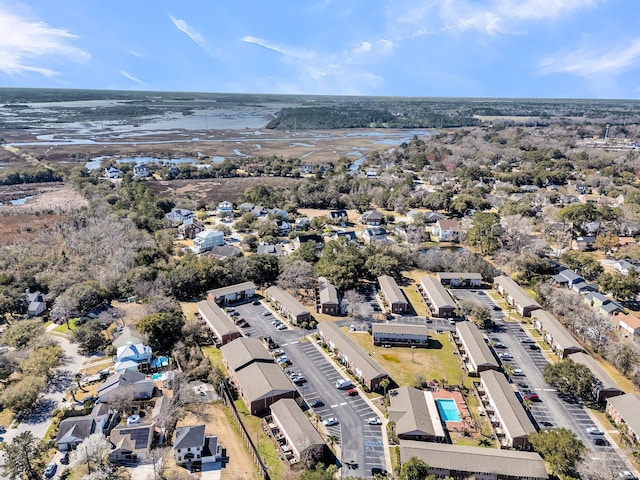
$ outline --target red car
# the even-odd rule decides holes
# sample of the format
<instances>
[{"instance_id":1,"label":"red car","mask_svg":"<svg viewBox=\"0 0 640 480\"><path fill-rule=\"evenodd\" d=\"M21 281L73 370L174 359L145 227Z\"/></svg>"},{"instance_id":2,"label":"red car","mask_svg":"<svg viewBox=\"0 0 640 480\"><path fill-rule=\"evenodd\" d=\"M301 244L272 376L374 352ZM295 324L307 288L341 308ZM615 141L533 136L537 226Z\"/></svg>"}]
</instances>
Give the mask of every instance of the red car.
<instances>
[{"instance_id":1,"label":"red car","mask_svg":"<svg viewBox=\"0 0 640 480\"><path fill-rule=\"evenodd\" d=\"M524 400L530 400L534 402L536 402L540 401L539 397L537 393L527 393L529 394L525 394L523 397Z\"/></svg>"},{"instance_id":2,"label":"red car","mask_svg":"<svg viewBox=\"0 0 640 480\"><path fill-rule=\"evenodd\" d=\"M355 389L349 389L347 392L348 396L356 396L358 395L358 391Z\"/></svg>"}]
</instances>

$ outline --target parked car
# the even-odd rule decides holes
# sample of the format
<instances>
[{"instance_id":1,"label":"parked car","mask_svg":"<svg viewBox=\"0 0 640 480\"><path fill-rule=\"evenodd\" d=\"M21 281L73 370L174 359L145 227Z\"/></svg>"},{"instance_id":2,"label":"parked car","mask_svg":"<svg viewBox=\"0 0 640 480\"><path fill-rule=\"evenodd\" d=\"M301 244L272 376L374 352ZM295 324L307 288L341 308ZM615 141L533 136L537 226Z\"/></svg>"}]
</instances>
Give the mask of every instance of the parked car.
<instances>
[{"instance_id":1,"label":"parked car","mask_svg":"<svg viewBox=\"0 0 640 480\"><path fill-rule=\"evenodd\" d=\"M296 385L301 385L307 382L306 378L302 376L295 376L292 381Z\"/></svg>"},{"instance_id":2,"label":"parked car","mask_svg":"<svg viewBox=\"0 0 640 480\"><path fill-rule=\"evenodd\" d=\"M272 354L276 357L278 357L285 354L285 353L282 349L278 349L272 352Z\"/></svg>"},{"instance_id":3,"label":"parked car","mask_svg":"<svg viewBox=\"0 0 640 480\"><path fill-rule=\"evenodd\" d=\"M269 311L264 311L262 314L262 316L266 317L267 316L271 315L271 312Z\"/></svg>"},{"instance_id":4,"label":"parked car","mask_svg":"<svg viewBox=\"0 0 640 480\"><path fill-rule=\"evenodd\" d=\"M64 465L68 465L69 463L69 453L67 450L62 457L60 461L61 464Z\"/></svg>"},{"instance_id":5,"label":"parked car","mask_svg":"<svg viewBox=\"0 0 640 480\"><path fill-rule=\"evenodd\" d=\"M321 407L325 405L323 401L321 399L317 399L310 402L309 405L312 408L316 408Z\"/></svg>"},{"instance_id":6,"label":"parked car","mask_svg":"<svg viewBox=\"0 0 640 480\"><path fill-rule=\"evenodd\" d=\"M501 352L502 353L498 353L498 357L502 359L513 359L513 356L509 353L503 352L505 353Z\"/></svg>"},{"instance_id":7,"label":"parked car","mask_svg":"<svg viewBox=\"0 0 640 480\"><path fill-rule=\"evenodd\" d=\"M325 419L322 421L323 425L327 426L331 426L336 425L339 423L337 419L334 417L330 417L326 419Z\"/></svg>"},{"instance_id":8,"label":"parked car","mask_svg":"<svg viewBox=\"0 0 640 480\"><path fill-rule=\"evenodd\" d=\"M534 402L539 402L540 400L538 394L534 392L532 392L525 394L523 397L524 400L530 400Z\"/></svg>"},{"instance_id":9,"label":"parked car","mask_svg":"<svg viewBox=\"0 0 640 480\"><path fill-rule=\"evenodd\" d=\"M57 464L54 460L47 465L47 466L44 471L44 476L47 478L52 478L55 474L57 470Z\"/></svg>"},{"instance_id":10,"label":"parked car","mask_svg":"<svg viewBox=\"0 0 640 480\"><path fill-rule=\"evenodd\" d=\"M586 430L587 433L591 435L598 436L603 436L604 434L603 430L602 432L598 427L588 427Z\"/></svg>"},{"instance_id":11,"label":"parked car","mask_svg":"<svg viewBox=\"0 0 640 480\"><path fill-rule=\"evenodd\" d=\"M382 421L377 417L372 417L367 419L367 423L370 425L382 425Z\"/></svg>"},{"instance_id":12,"label":"parked car","mask_svg":"<svg viewBox=\"0 0 640 480\"><path fill-rule=\"evenodd\" d=\"M496 305L491 308L495 311L499 311L502 309L498 306Z\"/></svg>"},{"instance_id":13,"label":"parked car","mask_svg":"<svg viewBox=\"0 0 640 480\"><path fill-rule=\"evenodd\" d=\"M627 470L623 470L625 471L620 471L618 474L618 478L625 480L637 480L637 478L634 474Z\"/></svg>"},{"instance_id":14,"label":"parked car","mask_svg":"<svg viewBox=\"0 0 640 480\"><path fill-rule=\"evenodd\" d=\"M288 329L286 328L288 327L284 324L281 324L277 326L276 329L280 331Z\"/></svg>"},{"instance_id":15,"label":"parked car","mask_svg":"<svg viewBox=\"0 0 640 480\"><path fill-rule=\"evenodd\" d=\"M352 388L347 391L348 396L357 396L358 394L358 390Z\"/></svg>"},{"instance_id":16,"label":"parked car","mask_svg":"<svg viewBox=\"0 0 640 480\"><path fill-rule=\"evenodd\" d=\"M371 471L371 475L374 476L378 475L379 476L387 476L388 473L387 473L386 469L378 467L372 467Z\"/></svg>"},{"instance_id":17,"label":"parked car","mask_svg":"<svg viewBox=\"0 0 640 480\"><path fill-rule=\"evenodd\" d=\"M506 349L507 347L504 343L498 342L494 344L494 348L499 349Z\"/></svg>"},{"instance_id":18,"label":"parked car","mask_svg":"<svg viewBox=\"0 0 640 480\"><path fill-rule=\"evenodd\" d=\"M262 303L258 300L256 300L252 302L252 305L259 305Z\"/></svg>"},{"instance_id":19,"label":"parked car","mask_svg":"<svg viewBox=\"0 0 640 480\"><path fill-rule=\"evenodd\" d=\"M513 375L516 376L524 376L524 372L520 369L514 369L513 371Z\"/></svg>"},{"instance_id":20,"label":"parked car","mask_svg":"<svg viewBox=\"0 0 640 480\"><path fill-rule=\"evenodd\" d=\"M530 350L536 351L540 350L540 347L538 345L534 344L530 344L529 347Z\"/></svg>"},{"instance_id":21,"label":"parked car","mask_svg":"<svg viewBox=\"0 0 640 480\"><path fill-rule=\"evenodd\" d=\"M610 444L606 439L599 437L597 437L593 439L593 443L597 446L609 446Z\"/></svg>"},{"instance_id":22,"label":"parked car","mask_svg":"<svg viewBox=\"0 0 640 480\"><path fill-rule=\"evenodd\" d=\"M356 329L355 325L350 325L349 327L349 331L351 332L355 332L356 330Z\"/></svg>"}]
</instances>

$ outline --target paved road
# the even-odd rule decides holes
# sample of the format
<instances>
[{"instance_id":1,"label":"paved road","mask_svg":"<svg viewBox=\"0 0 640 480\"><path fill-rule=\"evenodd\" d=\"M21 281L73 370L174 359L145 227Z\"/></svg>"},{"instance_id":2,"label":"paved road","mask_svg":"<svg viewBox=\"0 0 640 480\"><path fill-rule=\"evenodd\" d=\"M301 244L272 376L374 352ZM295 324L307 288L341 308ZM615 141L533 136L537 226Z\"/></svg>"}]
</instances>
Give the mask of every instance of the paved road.
<instances>
[{"instance_id":1,"label":"paved road","mask_svg":"<svg viewBox=\"0 0 640 480\"><path fill-rule=\"evenodd\" d=\"M345 376L310 342L301 342L300 338L311 332L297 329L278 331L271 323L276 317L272 315L262 316L265 309L264 305L245 304L234 307L251 326L242 330L252 336L272 337L293 363L287 370L300 372L308 381L297 388L307 403L320 398L326 405L315 410L324 419L335 416L339 421L338 425L326 427L328 434L335 437L341 450L342 476L354 476L366 478L370 476L372 467L386 468L385 452L382 435L382 426L370 425L365 420L377 415L360 395L349 397L345 391L336 389L334 381Z\"/></svg>"},{"instance_id":2,"label":"paved road","mask_svg":"<svg viewBox=\"0 0 640 480\"><path fill-rule=\"evenodd\" d=\"M55 374L31 412L25 415L18 426L14 428L7 426L6 431L2 436L4 441L9 443L18 435L29 430L35 437L43 438L52 421L51 412L64 404L63 398L66 390L75 380L75 375L79 370L85 357L81 356L78 352L77 346L60 335L52 335L59 343L65 354L63 364L57 369ZM60 454L56 452L55 459L59 460ZM60 471L59 466L56 478Z\"/></svg>"},{"instance_id":3,"label":"paved road","mask_svg":"<svg viewBox=\"0 0 640 480\"><path fill-rule=\"evenodd\" d=\"M542 351L532 350L526 342L531 340L530 331L531 327L505 321L503 312L493 310L496 305L486 292L457 289L452 292L457 298L472 300L485 305L492 309L492 318L500 330L489 334L490 341L504 343L508 348L495 352L509 352L514 358L503 362L509 364L515 369L521 369L525 376L512 378L521 398L525 391L533 391L538 394L540 401L533 403L530 410L535 423L540 428L564 427L575 432L588 448L590 456L605 459L614 475L619 471L628 469L625 459L611 446L596 446L593 442L594 437L586 432L587 428L596 426L604 430L608 425L597 425L584 407L578 403L570 403L560 398L555 390L543 380L543 371L549 361ZM613 441L609 439L612 446Z\"/></svg>"}]
</instances>

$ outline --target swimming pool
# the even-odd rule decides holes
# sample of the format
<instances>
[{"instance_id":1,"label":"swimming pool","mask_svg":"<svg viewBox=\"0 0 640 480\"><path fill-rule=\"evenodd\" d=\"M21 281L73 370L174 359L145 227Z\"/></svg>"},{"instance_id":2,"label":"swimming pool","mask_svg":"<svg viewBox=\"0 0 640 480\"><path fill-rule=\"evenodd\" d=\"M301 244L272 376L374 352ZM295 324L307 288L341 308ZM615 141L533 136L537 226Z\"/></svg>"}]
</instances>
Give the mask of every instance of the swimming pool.
<instances>
[{"instance_id":1,"label":"swimming pool","mask_svg":"<svg viewBox=\"0 0 640 480\"><path fill-rule=\"evenodd\" d=\"M457 422L461 421L460 415L456 404L455 400L451 399L437 399L436 402L441 418L446 422Z\"/></svg>"},{"instance_id":2,"label":"swimming pool","mask_svg":"<svg viewBox=\"0 0 640 480\"><path fill-rule=\"evenodd\" d=\"M152 380L164 380L165 378L165 374L163 373L155 373L151 375Z\"/></svg>"}]
</instances>

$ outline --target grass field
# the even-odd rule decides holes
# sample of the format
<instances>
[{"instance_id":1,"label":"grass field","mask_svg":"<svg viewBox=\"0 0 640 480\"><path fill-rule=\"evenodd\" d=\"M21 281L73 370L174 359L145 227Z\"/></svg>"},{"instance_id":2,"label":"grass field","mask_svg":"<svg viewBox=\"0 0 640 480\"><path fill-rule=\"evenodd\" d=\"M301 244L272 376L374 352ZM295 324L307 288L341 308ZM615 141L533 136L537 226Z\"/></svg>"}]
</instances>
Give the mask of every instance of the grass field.
<instances>
[{"instance_id":1,"label":"grass field","mask_svg":"<svg viewBox=\"0 0 640 480\"><path fill-rule=\"evenodd\" d=\"M214 367L218 366L221 370L226 371L222 361L222 354L220 350L214 346L206 346L202 348L203 353L208 357L211 362L212 366Z\"/></svg>"},{"instance_id":2,"label":"grass field","mask_svg":"<svg viewBox=\"0 0 640 480\"><path fill-rule=\"evenodd\" d=\"M262 428L262 419L258 417L250 415L241 399L237 399L234 403L237 409L241 414L242 421L250 435L254 443L258 442L256 446L263 461L268 467L269 474L272 478L277 479L284 478L284 472L288 469L279 458L277 450L271 439L266 436ZM228 422L232 422L231 417Z\"/></svg>"},{"instance_id":3,"label":"grass field","mask_svg":"<svg viewBox=\"0 0 640 480\"><path fill-rule=\"evenodd\" d=\"M458 356L454 354L455 349L448 334L436 334L432 336L430 342L431 348L425 349L418 348L413 350L408 347L394 347L390 349L373 346L372 337L365 333L346 332L350 338L366 351L388 371L394 381L400 386L414 386L418 375L427 380L437 380L444 379L448 385L470 384L464 370L462 370Z\"/></svg>"},{"instance_id":4,"label":"grass field","mask_svg":"<svg viewBox=\"0 0 640 480\"><path fill-rule=\"evenodd\" d=\"M68 323L64 323L55 327L53 331L59 333L66 335L71 335L73 331L77 326L77 322L81 319L77 318L74 318L69 320L69 325L66 324Z\"/></svg>"}]
</instances>

